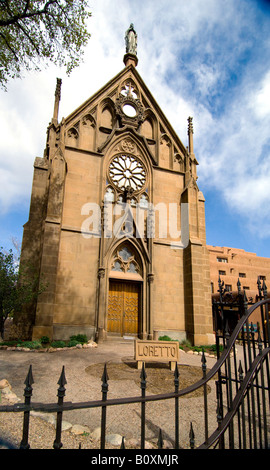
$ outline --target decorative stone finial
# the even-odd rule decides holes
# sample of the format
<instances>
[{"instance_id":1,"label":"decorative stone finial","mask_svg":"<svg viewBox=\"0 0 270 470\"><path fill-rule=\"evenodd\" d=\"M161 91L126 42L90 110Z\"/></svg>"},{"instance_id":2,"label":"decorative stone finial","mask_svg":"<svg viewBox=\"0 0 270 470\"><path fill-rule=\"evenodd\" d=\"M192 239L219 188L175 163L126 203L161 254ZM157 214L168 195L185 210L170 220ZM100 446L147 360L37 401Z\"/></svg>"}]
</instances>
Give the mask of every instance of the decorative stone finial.
<instances>
[{"instance_id":1,"label":"decorative stone finial","mask_svg":"<svg viewBox=\"0 0 270 470\"><path fill-rule=\"evenodd\" d=\"M194 118L190 117L188 119L188 135L195 133L193 131L193 119Z\"/></svg>"},{"instance_id":2,"label":"decorative stone finial","mask_svg":"<svg viewBox=\"0 0 270 470\"><path fill-rule=\"evenodd\" d=\"M193 154L193 123L193 119L194 118L190 117L188 119L188 128L189 144L189 153L192 154Z\"/></svg>"},{"instance_id":3,"label":"decorative stone finial","mask_svg":"<svg viewBox=\"0 0 270 470\"><path fill-rule=\"evenodd\" d=\"M53 123L57 124L58 120L59 105L61 97L61 88L62 80L59 78L57 78L57 80L55 92L54 112L53 115Z\"/></svg>"}]
</instances>

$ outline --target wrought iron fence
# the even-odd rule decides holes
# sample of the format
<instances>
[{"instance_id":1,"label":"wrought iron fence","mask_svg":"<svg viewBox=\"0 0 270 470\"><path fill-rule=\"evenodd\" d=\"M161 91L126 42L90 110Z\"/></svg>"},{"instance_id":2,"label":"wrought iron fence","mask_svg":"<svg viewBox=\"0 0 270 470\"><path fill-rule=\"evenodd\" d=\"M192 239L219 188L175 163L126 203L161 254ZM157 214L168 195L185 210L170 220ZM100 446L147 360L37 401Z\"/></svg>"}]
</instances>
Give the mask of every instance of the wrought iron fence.
<instances>
[{"instance_id":1,"label":"wrought iron fence","mask_svg":"<svg viewBox=\"0 0 270 470\"><path fill-rule=\"evenodd\" d=\"M218 364L222 360L222 366L218 368L217 393L217 415L218 427L207 443L202 445L201 448L217 445L221 448L234 448L247 449L268 448L269 442L269 428L270 424L269 415L270 396L269 381L269 300L265 283L261 284L258 278L258 294L256 303L248 299L245 290L241 291L241 285L238 280L238 292L227 292L224 288L224 283L219 280L219 295L213 302L213 315L215 326ZM242 349L242 360L237 363L236 349L239 344ZM224 347L224 352L220 355L220 346ZM258 322L254 324L254 316Z\"/></svg>"},{"instance_id":2,"label":"wrought iron fence","mask_svg":"<svg viewBox=\"0 0 270 470\"><path fill-rule=\"evenodd\" d=\"M269 448L269 419L270 399L269 376L269 340L270 336L269 319L269 301L265 284L258 283L258 302L248 307L248 300L239 283L237 293L228 293L220 281L218 297L213 301L213 318L216 337L217 361L211 370L207 371L207 360L204 351L202 355L202 378L191 386L180 390L179 367L175 368L172 386L173 390L169 393L147 395L147 378L144 364L140 376L140 396L112 399L108 398L108 376L106 363L102 374L101 400L74 403L65 401L66 381L64 366L58 382L58 403L45 404L32 402L33 380L32 367L30 366L25 382L24 403L4 406L0 406L0 412L23 412L23 428L20 449L30 449L29 436L30 410L57 414L55 439L53 445L54 450L62 448L62 422L64 413L71 410L100 408L101 412L101 430L100 449L106 449L106 427L107 411L109 407L120 405L140 404L140 450L145 448L146 436L145 432L147 403L168 400L174 401L174 449L180 449L181 445L179 436L180 424L179 416L180 406L180 399L197 390L202 389L204 416L204 441L196 447L196 431L191 420L189 434L189 447L193 449L228 448L246 449ZM207 384L214 379L216 387L216 429L209 434L209 414ZM160 428L157 438L157 447L163 449L163 433ZM260 311L260 319L255 326L251 320L254 313ZM243 351L243 358L237 363L236 345ZM121 448L125 448L125 442L123 438Z\"/></svg>"}]
</instances>

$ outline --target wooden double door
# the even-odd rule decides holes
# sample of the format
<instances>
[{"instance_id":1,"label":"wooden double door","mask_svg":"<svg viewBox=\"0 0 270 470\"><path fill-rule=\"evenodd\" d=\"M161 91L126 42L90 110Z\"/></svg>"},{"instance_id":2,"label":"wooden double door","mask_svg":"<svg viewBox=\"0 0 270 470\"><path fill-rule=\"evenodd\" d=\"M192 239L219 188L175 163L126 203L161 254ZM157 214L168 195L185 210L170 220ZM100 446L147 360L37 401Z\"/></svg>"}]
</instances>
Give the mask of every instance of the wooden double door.
<instances>
[{"instance_id":1,"label":"wooden double door","mask_svg":"<svg viewBox=\"0 0 270 470\"><path fill-rule=\"evenodd\" d=\"M109 288L108 305L107 327L107 331L113 333L117 333L122 336L127 335L138 335L139 331L139 327L141 310L141 284L138 282L133 282L129 281L125 282L120 281L110 280Z\"/></svg>"}]
</instances>

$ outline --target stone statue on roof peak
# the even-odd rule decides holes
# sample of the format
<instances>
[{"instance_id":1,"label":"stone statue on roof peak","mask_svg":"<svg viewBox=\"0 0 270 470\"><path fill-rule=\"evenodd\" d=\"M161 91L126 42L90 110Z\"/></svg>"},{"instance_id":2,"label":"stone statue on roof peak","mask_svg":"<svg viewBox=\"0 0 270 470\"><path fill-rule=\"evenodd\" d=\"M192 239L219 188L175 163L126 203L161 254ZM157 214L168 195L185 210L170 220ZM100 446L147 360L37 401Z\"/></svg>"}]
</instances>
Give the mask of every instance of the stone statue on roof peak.
<instances>
[{"instance_id":1,"label":"stone statue on roof peak","mask_svg":"<svg viewBox=\"0 0 270 470\"><path fill-rule=\"evenodd\" d=\"M133 23L131 23L129 28L126 32L125 38L126 46L126 53L137 55L137 35L135 29L134 31L134 27Z\"/></svg>"}]
</instances>

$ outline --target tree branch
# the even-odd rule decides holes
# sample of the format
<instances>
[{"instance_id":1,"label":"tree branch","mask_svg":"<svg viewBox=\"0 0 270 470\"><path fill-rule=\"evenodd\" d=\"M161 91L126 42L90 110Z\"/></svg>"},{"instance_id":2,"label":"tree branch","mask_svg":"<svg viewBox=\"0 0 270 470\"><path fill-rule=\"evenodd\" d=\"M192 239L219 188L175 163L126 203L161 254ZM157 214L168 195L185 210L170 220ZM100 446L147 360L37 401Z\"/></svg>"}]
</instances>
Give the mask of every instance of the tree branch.
<instances>
[{"instance_id":1,"label":"tree branch","mask_svg":"<svg viewBox=\"0 0 270 470\"><path fill-rule=\"evenodd\" d=\"M24 34L32 45L35 50L37 53L38 54L39 54L39 50L38 46L35 42L31 37L28 32L21 24L22 23L18 23L18 27L22 30L23 34Z\"/></svg>"},{"instance_id":2,"label":"tree branch","mask_svg":"<svg viewBox=\"0 0 270 470\"><path fill-rule=\"evenodd\" d=\"M24 14L26 14L29 6L29 0L27 0L26 3L24 10Z\"/></svg>"},{"instance_id":3,"label":"tree branch","mask_svg":"<svg viewBox=\"0 0 270 470\"><path fill-rule=\"evenodd\" d=\"M58 0L48 0L45 5L43 9L32 12L27 12L27 10L29 6L29 0L26 4L25 8L23 12L16 15L12 16L8 19L4 20L0 20L0 27L8 26L11 25L16 24L19 20L31 18L36 16L40 16L47 13L48 11L48 7L53 4L58 3Z\"/></svg>"},{"instance_id":4,"label":"tree branch","mask_svg":"<svg viewBox=\"0 0 270 470\"><path fill-rule=\"evenodd\" d=\"M19 61L19 59L15 51L11 46L7 40L4 34L0 33L0 35L3 39L6 45L10 51L14 56L16 61Z\"/></svg>"}]
</instances>

